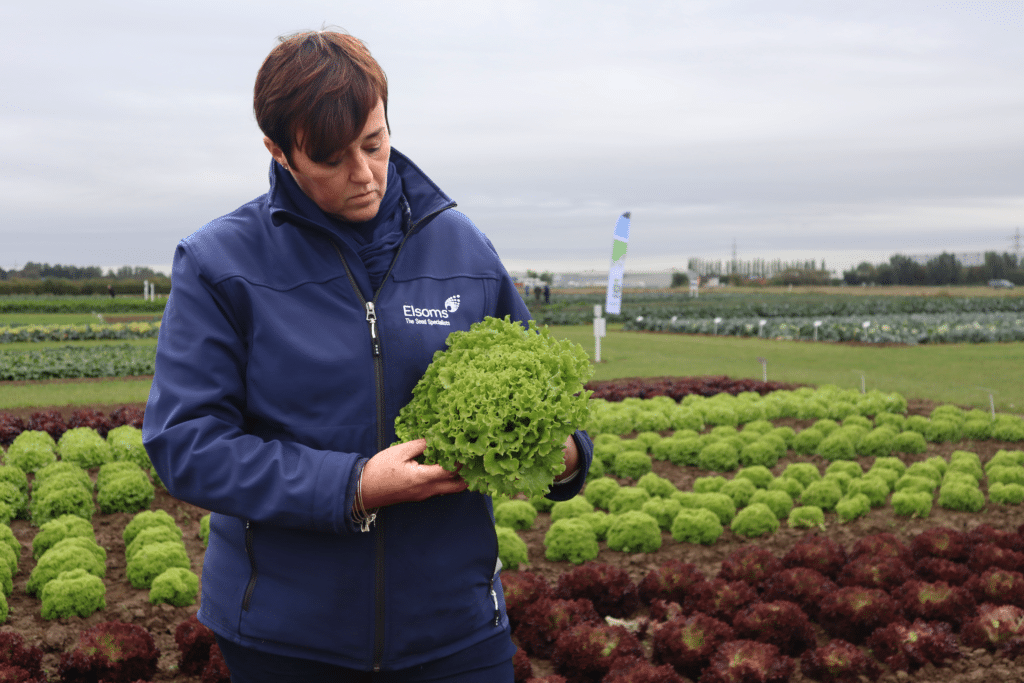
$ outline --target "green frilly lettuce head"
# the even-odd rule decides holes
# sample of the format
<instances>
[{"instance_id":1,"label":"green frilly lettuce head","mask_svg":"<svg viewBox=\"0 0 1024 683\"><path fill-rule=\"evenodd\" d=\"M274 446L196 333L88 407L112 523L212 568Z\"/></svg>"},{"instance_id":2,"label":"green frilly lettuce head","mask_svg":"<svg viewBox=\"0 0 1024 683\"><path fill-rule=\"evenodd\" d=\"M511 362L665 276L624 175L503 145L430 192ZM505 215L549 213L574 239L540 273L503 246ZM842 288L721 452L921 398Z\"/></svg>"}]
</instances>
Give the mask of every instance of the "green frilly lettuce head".
<instances>
[{"instance_id":1,"label":"green frilly lettuce head","mask_svg":"<svg viewBox=\"0 0 1024 683\"><path fill-rule=\"evenodd\" d=\"M588 392L582 387L594 372L586 352L579 344L552 338L546 329L538 329L532 320L527 326L491 317L472 325L468 331L456 331L448 336L446 350L436 352L421 381L414 387L412 401L400 410L395 427L400 442L423 438L428 442L423 462L458 471L471 490L491 495L512 495L522 492L529 496L546 493L563 466L563 448L568 435L585 424L589 415Z\"/></svg>"}]
</instances>

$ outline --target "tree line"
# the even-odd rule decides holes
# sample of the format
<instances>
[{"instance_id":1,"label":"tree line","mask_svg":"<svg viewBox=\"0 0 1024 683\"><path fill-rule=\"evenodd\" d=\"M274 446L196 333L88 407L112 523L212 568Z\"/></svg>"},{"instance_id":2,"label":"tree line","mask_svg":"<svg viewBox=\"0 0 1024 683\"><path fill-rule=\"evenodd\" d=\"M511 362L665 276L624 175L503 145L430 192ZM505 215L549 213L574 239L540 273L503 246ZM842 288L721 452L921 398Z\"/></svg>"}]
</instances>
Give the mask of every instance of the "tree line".
<instances>
[{"instance_id":1,"label":"tree line","mask_svg":"<svg viewBox=\"0 0 1024 683\"><path fill-rule=\"evenodd\" d=\"M144 280L153 284L155 294L166 296L170 289L171 282L168 277L145 266L123 266L117 269L108 269L105 275L99 267L93 266L83 267L68 265L27 262L23 268L6 271L0 267L0 296L25 295L120 295L142 296Z\"/></svg>"},{"instance_id":2,"label":"tree line","mask_svg":"<svg viewBox=\"0 0 1024 683\"><path fill-rule=\"evenodd\" d=\"M1024 262L1013 253L992 251L984 253L984 263L966 267L953 254L945 252L922 263L901 254L892 255L887 263L873 264L865 261L850 270L842 271L842 278L836 278L826 269L824 260L787 262L761 259L727 262L690 259L687 269L703 277L718 276L723 282L734 285L908 285L920 286L931 285L984 285L993 280L1007 280L1017 285L1024 285ZM686 273L676 272L673 276L672 287L686 286L688 279Z\"/></svg>"},{"instance_id":3,"label":"tree line","mask_svg":"<svg viewBox=\"0 0 1024 683\"><path fill-rule=\"evenodd\" d=\"M843 272L842 281L849 285L871 284L876 285L972 285L985 284L992 280L1007 280L1017 285L1024 285L1024 265L1014 253L985 252L983 265L965 266L952 254L944 252L923 264L903 255L892 255L888 263L874 264L863 262L852 269Z\"/></svg>"},{"instance_id":4,"label":"tree line","mask_svg":"<svg viewBox=\"0 0 1024 683\"><path fill-rule=\"evenodd\" d=\"M122 266L116 270L108 269L105 275L99 266L87 266L83 267L71 265L37 263L29 261L21 269L6 271L0 267L0 280L24 279L29 280L61 279L75 281L99 279L124 280L140 280L162 278L167 277L147 267L141 266Z\"/></svg>"}]
</instances>

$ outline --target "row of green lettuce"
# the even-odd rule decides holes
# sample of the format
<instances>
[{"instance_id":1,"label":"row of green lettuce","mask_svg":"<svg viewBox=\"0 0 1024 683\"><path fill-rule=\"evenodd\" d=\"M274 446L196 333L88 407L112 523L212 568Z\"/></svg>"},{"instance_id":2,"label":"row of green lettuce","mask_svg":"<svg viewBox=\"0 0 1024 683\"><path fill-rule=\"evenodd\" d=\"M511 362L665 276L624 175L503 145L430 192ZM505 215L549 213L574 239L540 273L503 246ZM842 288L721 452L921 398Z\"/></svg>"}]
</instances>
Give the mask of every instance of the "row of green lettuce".
<instances>
[{"instance_id":1,"label":"row of green lettuce","mask_svg":"<svg viewBox=\"0 0 1024 683\"><path fill-rule=\"evenodd\" d=\"M33 539L32 548L36 563L26 583L26 592L40 600L42 618L48 620L76 616L84 618L107 607L105 586L107 551L96 542L94 527L88 519L72 514L66 514L44 524ZM193 571L183 539L183 532L164 510L145 510L135 514L124 530L126 577L134 589L149 590L149 601L153 604L167 603L176 607L194 604L198 596L198 576Z\"/></svg>"},{"instance_id":2,"label":"row of green lettuce","mask_svg":"<svg viewBox=\"0 0 1024 683\"><path fill-rule=\"evenodd\" d=\"M70 325L66 324L28 325L0 325L0 344L20 342L83 341L104 340L121 340L155 338L159 335L160 322L129 322L127 323L97 323Z\"/></svg>"},{"instance_id":3,"label":"row of green lettuce","mask_svg":"<svg viewBox=\"0 0 1024 683\"><path fill-rule=\"evenodd\" d=\"M1001 450L983 466L976 453L958 449L947 458L936 456L907 465L903 458L926 453L929 443L995 438L1024 441L1024 419L940 405L927 417L879 410L872 420L854 411L839 420L815 413L823 406L822 393L834 403L866 406L870 397L830 388L747 396L688 397L680 406L668 399L631 399L596 410L618 413L616 420L595 419L595 459L583 493L570 501L553 504L546 499L499 501L494 509L506 567L525 562L525 545L508 530L531 528L538 511L550 511L553 524L544 538L548 560L579 563L597 556L599 541L620 552L654 552L661 547L665 531L677 542L713 544L727 527L740 536L755 537L775 532L783 521L792 528L824 525L826 511L844 524L888 504L897 515L928 517L934 504L947 509L976 512L990 504L1019 505L1024 499L1024 451ZM696 478L692 491L682 491L652 471L655 459L708 472ZM764 412L776 419L783 414L817 418L801 431L773 425ZM789 453L811 457L816 462L791 462L776 477L771 470ZM906 406L897 395L875 395L896 410ZM867 472L858 461L860 457L874 458ZM621 486L618 480L634 481L636 486ZM714 425L704 417L731 423ZM620 435L640 431L629 439Z\"/></svg>"},{"instance_id":4,"label":"row of green lettuce","mask_svg":"<svg viewBox=\"0 0 1024 683\"><path fill-rule=\"evenodd\" d=\"M899 437L902 432L918 432L930 441L958 441L962 438L1024 441L1024 421L1017 415L973 409L966 410L950 404L938 406L929 417L917 415L906 416L908 404L906 398L896 392L868 391L864 393L831 385L823 385L817 388L803 387L792 390L779 390L763 395L753 392L742 392L736 395L720 393L708 398L697 394L687 395L678 403L670 397L660 396L647 399L627 398L620 402L591 399L587 430L591 435L674 431L668 442L658 445L659 449L679 448L707 428L733 428L758 422L758 429L745 429L734 437L739 440L750 439L753 433L771 427L771 422L783 418L842 421L844 434L853 429L855 423L869 432L872 424L867 418L874 417L874 427L888 426L896 435L894 439L917 440L913 435ZM788 443L794 432L790 427L771 428ZM797 443L797 453L808 453L804 440L811 437L801 437ZM713 429L710 434L699 435L701 439L711 438L717 431ZM871 451L871 455L888 454ZM880 438L873 435L869 441Z\"/></svg>"},{"instance_id":5,"label":"row of green lettuce","mask_svg":"<svg viewBox=\"0 0 1024 683\"><path fill-rule=\"evenodd\" d=\"M770 318L736 317L719 319L640 316L624 321L622 330L651 331L765 338L789 340L848 341L913 345L927 343L979 343L1024 341L1024 315L1017 313L945 313L941 314L888 315L867 317L861 316L779 317Z\"/></svg>"},{"instance_id":6,"label":"row of green lettuce","mask_svg":"<svg viewBox=\"0 0 1024 683\"><path fill-rule=\"evenodd\" d=\"M127 579L135 589L148 589L150 602L183 606L195 603L198 593L198 577L192 570L181 530L164 510L150 511L156 485L160 485L146 454L139 429L128 425L110 430L105 439L90 427L68 429L56 442L47 432L30 430L19 434L6 452L0 474L0 623L7 618L7 599L13 591L13 575L17 573L22 544L4 543L13 537L9 524L13 518L29 519L39 529L32 541L32 556L37 561L26 584L25 592L41 600L41 616L46 620L72 616L86 617L105 607L106 550L97 544L91 520L97 509L103 514L136 513L124 530ZM89 474L89 469L96 469L95 481Z\"/></svg>"},{"instance_id":7,"label":"row of green lettuce","mask_svg":"<svg viewBox=\"0 0 1024 683\"><path fill-rule=\"evenodd\" d=\"M150 375L154 373L156 345L140 345L124 344L81 346L73 345L17 351L0 351L0 381L58 379Z\"/></svg>"},{"instance_id":8,"label":"row of green lettuce","mask_svg":"<svg viewBox=\"0 0 1024 683\"><path fill-rule=\"evenodd\" d=\"M101 513L134 512L148 509L153 500L155 490L151 478L159 484L142 443L141 430L128 424L110 430L105 438L89 426L67 429L57 441L46 431L25 430L16 437L3 455L3 464L0 468L0 522L9 523L12 518L25 518L37 527L67 513L91 520L97 504ZM95 482L88 476L87 469L100 468ZM34 474L30 495L27 475Z\"/></svg>"},{"instance_id":9,"label":"row of green lettuce","mask_svg":"<svg viewBox=\"0 0 1024 683\"><path fill-rule=\"evenodd\" d=\"M979 513L987 504L1020 505L1024 499L1024 451L999 450L984 466L976 453L959 449L946 458L936 456L907 465L897 456L878 457L866 471L857 461L835 460L822 471L815 462L790 462L777 477L762 464L741 468L730 478L720 475L696 477L692 491L680 491L669 480L650 471L640 476L634 485L623 486L614 477L598 476L589 479L582 493L568 501L554 502L542 497L497 501L494 511L502 565L513 569L529 561L525 544L516 532L533 528L538 512L550 512L551 524L544 537L546 559L580 564L598 557L601 541L611 550L627 553L652 553L662 548L666 532L674 542L713 545L728 528L737 535L753 539L776 532L784 521L791 528L825 528L825 512L834 513L837 523L848 523L888 504L897 515L927 518L935 504L950 510Z\"/></svg>"},{"instance_id":10,"label":"row of green lettuce","mask_svg":"<svg viewBox=\"0 0 1024 683\"><path fill-rule=\"evenodd\" d=\"M638 317L666 319L690 319L797 318L856 317L862 320L872 317L926 314L958 316L968 314L1024 313L1024 297L1014 296L984 297L922 296L877 296L839 295L796 292L789 294L727 293L702 294L697 298L690 298L684 290L669 292L632 292L627 290L624 295L620 314L606 316L611 322L624 322ZM557 325L584 324L593 319L593 306L605 304L605 294L576 294L559 292L548 305L541 305L527 298L527 304L540 323Z\"/></svg>"}]
</instances>

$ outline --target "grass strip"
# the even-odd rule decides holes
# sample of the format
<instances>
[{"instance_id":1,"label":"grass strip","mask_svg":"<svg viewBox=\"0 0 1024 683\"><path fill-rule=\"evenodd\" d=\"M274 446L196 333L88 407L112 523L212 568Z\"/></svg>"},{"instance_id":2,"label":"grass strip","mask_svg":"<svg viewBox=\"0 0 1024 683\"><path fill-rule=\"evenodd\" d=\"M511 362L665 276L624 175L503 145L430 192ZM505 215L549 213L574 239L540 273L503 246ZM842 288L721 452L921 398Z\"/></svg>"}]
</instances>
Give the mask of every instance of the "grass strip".
<instances>
[{"instance_id":1,"label":"grass strip","mask_svg":"<svg viewBox=\"0 0 1024 683\"><path fill-rule=\"evenodd\" d=\"M20 315L33 313L86 314L103 314L162 313L166 304L166 296L153 301L135 297L123 296L112 298L104 295L96 296L55 296L51 295L33 296L16 296L0 296L0 314L15 314Z\"/></svg>"},{"instance_id":2,"label":"grass strip","mask_svg":"<svg viewBox=\"0 0 1024 683\"><path fill-rule=\"evenodd\" d=\"M628 377L724 375L736 378L763 379L760 357L766 360L768 380L861 389L862 373L865 388L899 392L908 398L921 398L989 409L989 391L993 396L997 411L1024 413L1024 387L1014 369L1024 366L1024 342L1011 343L889 346L856 345L661 333L623 332L611 326L601 345L602 362L596 366L594 380ZM592 356L595 346L591 326L551 327L552 334L582 344Z\"/></svg>"},{"instance_id":3,"label":"grass strip","mask_svg":"<svg viewBox=\"0 0 1024 683\"><path fill-rule=\"evenodd\" d=\"M93 381L59 382L16 384L0 384L0 410L6 409L71 405L75 406L100 404L113 405L146 402L152 382L151 378L125 378Z\"/></svg>"}]
</instances>

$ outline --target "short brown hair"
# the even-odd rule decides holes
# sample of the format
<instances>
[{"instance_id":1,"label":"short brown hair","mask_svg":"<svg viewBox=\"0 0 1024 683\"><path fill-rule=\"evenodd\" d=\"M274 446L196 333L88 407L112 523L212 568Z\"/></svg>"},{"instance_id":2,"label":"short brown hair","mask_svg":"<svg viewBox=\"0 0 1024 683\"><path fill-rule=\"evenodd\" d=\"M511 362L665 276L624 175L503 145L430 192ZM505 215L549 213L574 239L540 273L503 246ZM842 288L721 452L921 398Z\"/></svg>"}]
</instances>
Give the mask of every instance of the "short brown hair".
<instances>
[{"instance_id":1,"label":"short brown hair","mask_svg":"<svg viewBox=\"0 0 1024 683\"><path fill-rule=\"evenodd\" d=\"M257 75L254 90L254 114L263 133L281 149L290 163L292 150L298 145L314 162L323 163L357 138L379 98L387 112L387 83L385 74L364 43L351 35L334 31L307 31L280 37L280 42L265 59Z\"/></svg>"}]
</instances>

